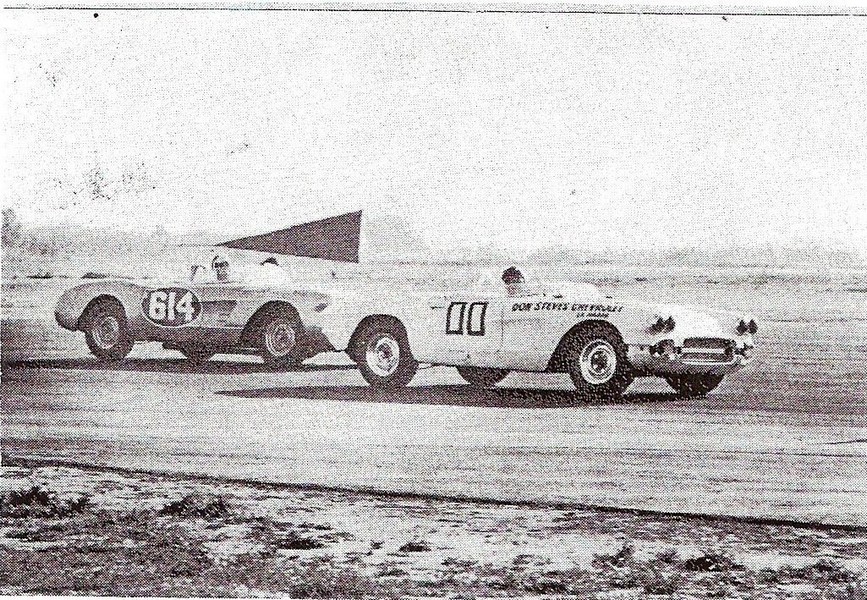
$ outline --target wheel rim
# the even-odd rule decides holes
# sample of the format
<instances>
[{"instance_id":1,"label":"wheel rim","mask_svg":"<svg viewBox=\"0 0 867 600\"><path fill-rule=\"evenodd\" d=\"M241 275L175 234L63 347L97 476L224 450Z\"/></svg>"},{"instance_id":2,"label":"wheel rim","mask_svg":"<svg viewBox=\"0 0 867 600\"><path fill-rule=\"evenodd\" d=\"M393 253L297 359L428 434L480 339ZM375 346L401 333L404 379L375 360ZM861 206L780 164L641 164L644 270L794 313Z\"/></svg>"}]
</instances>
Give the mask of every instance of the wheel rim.
<instances>
[{"instance_id":1,"label":"wheel rim","mask_svg":"<svg viewBox=\"0 0 867 600\"><path fill-rule=\"evenodd\" d=\"M111 349L119 342L120 336L120 321L114 316L110 315L106 315L96 322L92 330L92 336L95 343L102 349Z\"/></svg>"},{"instance_id":2,"label":"wheel rim","mask_svg":"<svg viewBox=\"0 0 867 600\"><path fill-rule=\"evenodd\" d=\"M296 343L296 334L293 326L286 322L273 322L267 327L265 338L265 344L267 352L271 355L277 357L287 356L293 349Z\"/></svg>"},{"instance_id":3,"label":"wheel rim","mask_svg":"<svg viewBox=\"0 0 867 600\"><path fill-rule=\"evenodd\" d=\"M400 348L398 342L393 338L387 335L381 335L373 338L368 342L366 352L366 361L367 365L372 372L381 377L388 377L395 373L398 367L400 359Z\"/></svg>"},{"instance_id":4,"label":"wheel rim","mask_svg":"<svg viewBox=\"0 0 867 600\"><path fill-rule=\"evenodd\" d=\"M579 363L582 377L588 384L599 385L606 383L613 377L617 367L617 355L612 345L607 341L600 339L588 343L582 350Z\"/></svg>"}]
</instances>

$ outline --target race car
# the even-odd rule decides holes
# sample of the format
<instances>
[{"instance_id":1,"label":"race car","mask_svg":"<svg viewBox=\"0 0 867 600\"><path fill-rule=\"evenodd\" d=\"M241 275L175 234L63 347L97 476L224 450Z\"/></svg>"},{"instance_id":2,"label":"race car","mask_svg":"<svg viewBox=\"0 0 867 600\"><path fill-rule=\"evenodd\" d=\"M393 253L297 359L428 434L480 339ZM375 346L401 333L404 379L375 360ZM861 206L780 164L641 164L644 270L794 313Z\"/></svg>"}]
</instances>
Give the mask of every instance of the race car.
<instances>
[{"instance_id":1,"label":"race car","mask_svg":"<svg viewBox=\"0 0 867 600\"><path fill-rule=\"evenodd\" d=\"M322 313L332 300L331 294L310 286L299 288L281 270L275 258L271 257L260 263L258 276L231 280L226 258L218 254L212 261L215 277L203 281L197 278L208 267L194 264L188 281L156 284L149 281L101 280L83 284L66 291L57 302L55 317L59 325L70 330L84 332L87 345L93 354L102 360L120 360L130 352L135 342L162 341L164 348L181 351L190 361L203 362L217 353L260 354L267 365L284 368L332 347L317 325ZM224 242L215 246L251 252L262 252L332 261L358 263L361 210L288 227L284 229Z\"/></svg>"},{"instance_id":2,"label":"race car","mask_svg":"<svg viewBox=\"0 0 867 600\"><path fill-rule=\"evenodd\" d=\"M98 358L108 361L120 360L130 352L135 342L150 341L162 342L165 349L178 350L193 362L204 362L217 353L259 354L268 366L284 368L330 347L314 324L317 316L328 306L330 299L327 294L311 290L283 289L237 282L176 282L157 284L147 281L118 280L95 281L79 285L65 292L56 304L55 317L59 325L70 330L83 332L90 351Z\"/></svg>"},{"instance_id":3,"label":"race car","mask_svg":"<svg viewBox=\"0 0 867 600\"><path fill-rule=\"evenodd\" d=\"M504 379L510 371L569 373L579 398L590 400L618 398L636 377L655 376L664 378L680 395L705 395L719 385L725 375L738 371L752 360L757 323L751 316L728 312L621 301L602 294L594 285L565 283L508 292L502 285L443 294L400 294L359 302L355 310L342 309L348 316L339 327L332 319L324 332L334 347L346 351L370 385L380 388L395 388L409 384L420 364L455 366L462 377L472 385L489 388Z\"/></svg>"}]
</instances>

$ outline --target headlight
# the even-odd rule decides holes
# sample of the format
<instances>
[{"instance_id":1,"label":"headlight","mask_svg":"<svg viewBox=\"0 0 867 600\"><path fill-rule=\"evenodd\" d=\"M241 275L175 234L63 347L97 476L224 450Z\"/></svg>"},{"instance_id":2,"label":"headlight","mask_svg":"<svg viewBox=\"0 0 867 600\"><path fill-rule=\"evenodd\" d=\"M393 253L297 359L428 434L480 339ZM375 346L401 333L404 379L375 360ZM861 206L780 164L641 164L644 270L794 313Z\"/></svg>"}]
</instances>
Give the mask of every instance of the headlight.
<instances>
[{"instance_id":1,"label":"headlight","mask_svg":"<svg viewBox=\"0 0 867 600\"><path fill-rule=\"evenodd\" d=\"M758 330L758 326L755 320L751 319L747 325L747 329L750 334L755 334Z\"/></svg>"},{"instance_id":2,"label":"headlight","mask_svg":"<svg viewBox=\"0 0 867 600\"><path fill-rule=\"evenodd\" d=\"M673 330L675 326L675 322L672 316L670 316L666 319L659 315L654 323L650 326L649 331L654 334L665 333L669 332Z\"/></svg>"},{"instance_id":3,"label":"headlight","mask_svg":"<svg viewBox=\"0 0 867 600\"><path fill-rule=\"evenodd\" d=\"M664 340L650 347L649 351L651 355L670 356L675 353L675 345L673 340Z\"/></svg>"}]
</instances>

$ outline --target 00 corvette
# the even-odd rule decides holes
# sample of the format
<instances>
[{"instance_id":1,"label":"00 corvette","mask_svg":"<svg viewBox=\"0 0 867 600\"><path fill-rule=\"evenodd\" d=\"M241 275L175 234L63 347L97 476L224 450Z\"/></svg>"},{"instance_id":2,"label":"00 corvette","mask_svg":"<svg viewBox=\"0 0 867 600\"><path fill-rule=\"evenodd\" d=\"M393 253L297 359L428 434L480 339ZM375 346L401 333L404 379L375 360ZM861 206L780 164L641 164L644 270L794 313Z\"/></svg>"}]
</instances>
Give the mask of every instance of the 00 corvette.
<instances>
[{"instance_id":1,"label":"00 corvette","mask_svg":"<svg viewBox=\"0 0 867 600\"><path fill-rule=\"evenodd\" d=\"M466 381L477 386L492 386L514 371L569 373L580 398L593 399L619 397L637 376L662 376L681 395L703 395L714 389L726 375L738 370L751 360L756 323L750 316L718 311L689 309L676 306L622 302L602 295L593 285L564 283L554 288L529 291L509 296L501 285L484 291L463 291L437 296L406 296L393 300L378 300L360 305L340 329L330 325L324 332L335 348L344 349L358 365L364 378L374 387L391 388L408 384L420 363L455 366Z\"/></svg>"}]
</instances>

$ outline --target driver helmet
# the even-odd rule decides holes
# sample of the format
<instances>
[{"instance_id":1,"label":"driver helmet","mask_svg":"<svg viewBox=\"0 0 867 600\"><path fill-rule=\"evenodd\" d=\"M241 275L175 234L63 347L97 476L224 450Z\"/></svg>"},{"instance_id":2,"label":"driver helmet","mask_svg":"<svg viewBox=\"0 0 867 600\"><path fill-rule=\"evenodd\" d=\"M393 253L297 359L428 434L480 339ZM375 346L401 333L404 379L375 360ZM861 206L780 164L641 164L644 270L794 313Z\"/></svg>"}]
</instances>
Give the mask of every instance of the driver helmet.
<instances>
[{"instance_id":1,"label":"driver helmet","mask_svg":"<svg viewBox=\"0 0 867 600\"><path fill-rule=\"evenodd\" d=\"M506 285L520 283L524 282L524 277L520 270L516 266L511 266L504 271L502 275L502 280Z\"/></svg>"},{"instance_id":2,"label":"driver helmet","mask_svg":"<svg viewBox=\"0 0 867 600\"><path fill-rule=\"evenodd\" d=\"M212 269L216 272L218 281L224 281L228 279L229 267L229 263L225 256L221 255L217 255L212 258L211 265Z\"/></svg>"}]
</instances>

